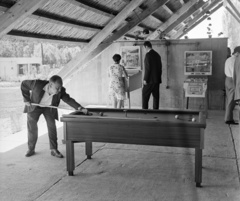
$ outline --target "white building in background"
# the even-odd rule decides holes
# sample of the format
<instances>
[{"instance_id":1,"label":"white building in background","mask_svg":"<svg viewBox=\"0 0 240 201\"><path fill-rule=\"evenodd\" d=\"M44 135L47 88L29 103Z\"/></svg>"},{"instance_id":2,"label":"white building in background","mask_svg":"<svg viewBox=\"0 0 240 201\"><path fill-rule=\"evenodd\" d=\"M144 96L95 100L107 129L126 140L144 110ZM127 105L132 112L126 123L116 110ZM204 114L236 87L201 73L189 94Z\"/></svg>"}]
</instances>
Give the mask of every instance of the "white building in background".
<instances>
[{"instance_id":1,"label":"white building in background","mask_svg":"<svg viewBox=\"0 0 240 201\"><path fill-rule=\"evenodd\" d=\"M43 65L42 67L42 58L40 57L26 57L18 58L10 57L8 58L4 57L0 57L0 79L3 81L21 81L22 79L31 78L39 78L44 75L48 75L50 71L50 67L47 65Z\"/></svg>"}]
</instances>

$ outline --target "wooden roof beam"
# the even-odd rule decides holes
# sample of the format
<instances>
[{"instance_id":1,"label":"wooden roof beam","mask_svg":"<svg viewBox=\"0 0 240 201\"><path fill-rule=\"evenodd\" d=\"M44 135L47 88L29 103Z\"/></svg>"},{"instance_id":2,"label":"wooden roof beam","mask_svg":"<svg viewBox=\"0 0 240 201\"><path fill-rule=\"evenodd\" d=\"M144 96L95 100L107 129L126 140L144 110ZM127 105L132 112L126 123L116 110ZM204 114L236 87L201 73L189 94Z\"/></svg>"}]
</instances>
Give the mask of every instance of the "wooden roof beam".
<instances>
[{"instance_id":1,"label":"wooden roof beam","mask_svg":"<svg viewBox=\"0 0 240 201\"><path fill-rule=\"evenodd\" d=\"M8 37L17 38L23 40L34 41L34 42L38 41L41 42L45 42L65 44L81 45L85 44L84 45L88 43L90 41L88 40L80 39L70 38L60 37L49 35L43 34L39 34L26 32L14 30L12 30L5 36Z\"/></svg>"},{"instance_id":2,"label":"wooden roof beam","mask_svg":"<svg viewBox=\"0 0 240 201\"><path fill-rule=\"evenodd\" d=\"M177 19L177 20L172 23L168 26L167 27L166 29L162 30L165 34L167 34L179 24L189 17L189 16L195 12L201 7L205 4L207 4L209 3L205 3L203 0L199 0L201 1L197 1L199 2L195 4L190 7L185 13L181 14L180 15Z\"/></svg>"},{"instance_id":3,"label":"wooden roof beam","mask_svg":"<svg viewBox=\"0 0 240 201\"><path fill-rule=\"evenodd\" d=\"M102 29L103 29L103 27L82 22L75 21L71 19L65 18L64 18L61 16L55 14L43 12L40 10L36 10L36 11L31 14L33 15L27 16L30 18L50 23L58 24L58 25L60 24L64 26L67 26L85 30L94 31L98 31ZM0 11L6 12L11 6L11 4L1 4L0 2Z\"/></svg>"},{"instance_id":4,"label":"wooden roof beam","mask_svg":"<svg viewBox=\"0 0 240 201\"><path fill-rule=\"evenodd\" d=\"M75 59L75 58L68 63L67 66L62 69L59 73L60 76L64 76L64 83L66 83L79 71L85 68L89 62L97 56L103 51L107 48L115 41L121 37L132 29L136 26L143 20L153 13L163 5L167 3L170 0L158 0L153 3L139 15L136 17L134 17L132 21L131 21L119 30L109 37L103 42L100 44L88 54L84 54L82 58L77 55L76 58L81 58L79 59Z\"/></svg>"},{"instance_id":5,"label":"wooden roof beam","mask_svg":"<svg viewBox=\"0 0 240 201\"><path fill-rule=\"evenodd\" d=\"M226 7L225 7L228 12L240 23L240 20L230 8Z\"/></svg>"},{"instance_id":6,"label":"wooden roof beam","mask_svg":"<svg viewBox=\"0 0 240 201\"><path fill-rule=\"evenodd\" d=\"M239 19L240 19L240 13L233 4L230 0L226 0L230 6L235 12Z\"/></svg>"},{"instance_id":7,"label":"wooden roof beam","mask_svg":"<svg viewBox=\"0 0 240 201\"><path fill-rule=\"evenodd\" d=\"M223 3L222 2L220 3L216 1L214 4L210 4L209 6L202 10L203 11L196 16L195 17L188 25L188 27L184 32L184 28L177 33L177 34L172 37L174 39L178 39L185 35L186 33L190 31L194 28L200 23L205 20L205 19L209 17L209 15L205 15L206 11L210 11L212 15L216 11L223 6ZM218 5L216 4L219 3Z\"/></svg>"},{"instance_id":8,"label":"wooden roof beam","mask_svg":"<svg viewBox=\"0 0 240 201\"><path fill-rule=\"evenodd\" d=\"M160 20L160 19L153 15L149 15L153 18L155 19L153 20L156 20L161 23L163 22ZM122 0L126 3L130 3L130 0ZM144 10L144 9L140 4L139 9Z\"/></svg>"},{"instance_id":9,"label":"wooden roof beam","mask_svg":"<svg viewBox=\"0 0 240 201\"><path fill-rule=\"evenodd\" d=\"M189 2L185 4L164 23L160 25L157 29L148 36L147 39L150 40L156 39L159 35L159 33L163 32L166 28L176 21L181 14L187 12L187 10L193 6L197 1L198 0L192 0L194 1L189 1Z\"/></svg>"},{"instance_id":10,"label":"wooden roof beam","mask_svg":"<svg viewBox=\"0 0 240 201\"><path fill-rule=\"evenodd\" d=\"M224 0L224 6L229 13L240 23L240 13L239 12L232 3L232 2L228 0ZM227 6L227 2L229 4L232 9L232 10Z\"/></svg>"},{"instance_id":11,"label":"wooden roof beam","mask_svg":"<svg viewBox=\"0 0 240 201\"><path fill-rule=\"evenodd\" d=\"M79 7L83 8L87 10L89 10L95 13L97 13L104 16L111 18L115 17L116 13L114 15L113 12L107 11L106 9L95 7L92 5L90 5L86 3L88 1L74 0L63 0L65 1Z\"/></svg>"},{"instance_id":12,"label":"wooden roof beam","mask_svg":"<svg viewBox=\"0 0 240 201\"><path fill-rule=\"evenodd\" d=\"M72 72L79 64L79 61L83 60L86 56L92 52L102 41L110 35L111 35L112 31L116 29L122 22L123 21L131 14L133 10L137 8L144 0L133 0L123 8L121 12L117 14L117 16L110 21L96 36L89 42L87 46L84 47L81 51L76 57L77 58L72 59L70 63L58 73L64 78L66 78L68 73L68 72Z\"/></svg>"},{"instance_id":13,"label":"wooden roof beam","mask_svg":"<svg viewBox=\"0 0 240 201\"><path fill-rule=\"evenodd\" d=\"M49 0L20 0L16 3L3 14L0 17L0 38L5 35L17 25L23 21L24 19L30 15L40 7L44 6L48 1Z\"/></svg>"}]
</instances>

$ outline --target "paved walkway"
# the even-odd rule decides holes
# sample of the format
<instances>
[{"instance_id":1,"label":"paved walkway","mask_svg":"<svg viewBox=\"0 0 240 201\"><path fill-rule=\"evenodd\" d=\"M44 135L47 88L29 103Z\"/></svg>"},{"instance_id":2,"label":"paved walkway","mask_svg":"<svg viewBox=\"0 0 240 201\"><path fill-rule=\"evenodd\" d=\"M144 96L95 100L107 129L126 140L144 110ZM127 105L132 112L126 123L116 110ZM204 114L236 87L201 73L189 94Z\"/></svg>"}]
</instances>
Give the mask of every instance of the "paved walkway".
<instances>
[{"instance_id":1,"label":"paved walkway","mask_svg":"<svg viewBox=\"0 0 240 201\"><path fill-rule=\"evenodd\" d=\"M36 149L36 155L28 158L24 156L27 148L26 141L26 130L0 140L0 201L53 201L66 200L71 201L75 200L82 201L129 201L231 201L240 201L240 175L239 171L240 163L240 139L239 126L229 126L223 123L224 111L210 111L207 121L207 126L205 134L205 148L203 154L203 177L202 188L196 188L194 181L194 150L190 149L180 148L148 146L114 144L94 143L94 152L92 160L86 160L85 153L85 148L83 144L75 144L75 155L76 163L75 176L71 177L67 176L65 159L58 159L50 155L48 139L46 134L45 125L40 125L40 134ZM65 145L61 144L62 134L62 128L60 122L58 131L59 135L59 149L65 156Z\"/></svg>"}]
</instances>

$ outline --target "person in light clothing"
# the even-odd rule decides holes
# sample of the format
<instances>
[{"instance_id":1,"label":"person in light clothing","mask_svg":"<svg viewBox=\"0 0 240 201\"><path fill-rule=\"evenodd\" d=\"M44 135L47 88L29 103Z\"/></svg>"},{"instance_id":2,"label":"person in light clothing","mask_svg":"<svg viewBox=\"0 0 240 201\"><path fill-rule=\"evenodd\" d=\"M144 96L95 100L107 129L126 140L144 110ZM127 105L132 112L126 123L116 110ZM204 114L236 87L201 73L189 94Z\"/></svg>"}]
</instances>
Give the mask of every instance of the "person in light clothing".
<instances>
[{"instance_id":1,"label":"person in light clothing","mask_svg":"<svg viewBox=\"0 0 240 201\"><path fill-rule=\"evenodd\" d=\"M235 107L236 104L234 99L235 95L235 87L233 79L234 73L234 64L236 59L240 53L240 46L239 46L234 49L233 56L230 57L226 60L225 65L225 74L226 76L225 81L226 99L227 97L226 104L225 117L224 119L226 124L239 124L233 120L233 111Z\"/></svg>"}]
</instances>

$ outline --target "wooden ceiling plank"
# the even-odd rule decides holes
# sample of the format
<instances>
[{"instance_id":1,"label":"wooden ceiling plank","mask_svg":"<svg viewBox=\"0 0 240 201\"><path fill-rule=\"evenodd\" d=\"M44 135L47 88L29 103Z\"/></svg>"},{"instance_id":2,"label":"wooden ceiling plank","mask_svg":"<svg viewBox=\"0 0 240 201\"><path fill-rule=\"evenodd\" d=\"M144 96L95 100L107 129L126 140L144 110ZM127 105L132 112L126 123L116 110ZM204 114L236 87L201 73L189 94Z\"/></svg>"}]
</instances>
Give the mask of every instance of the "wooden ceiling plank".
<instances>
[{"instance_id":1,"label":"wooden ceiling plank","mask_svg":"<svg viewBox=\"0 0 240 201\"><path fill-rule=\"evenodd\" d=\"M240 19L240 13L233 4L230 0L227 0L228 3L232 8L235 12L239 19Z\"/></svg>"},{"instance_id":2,"label":"wooden ceiling plank","mask_svg":"<svg viewBox=\"0 0 240 201\"><path fill-rule=\"evenodd\" d=\"M37 15L37 13L33 13L35 14L29 16L29 18L35 19L38 20L49 23L53 23L54 24L66 26L85 30L94 31L100 31L103 27L102 28L98 27L94 26L96 27L89 25L91 24L87 25L88 24L82 25L81 23L75 22L71 22L68 20L64 20L64 18L54 19L54 17L46 16L48 17L42 16Z\"/></svg>"},{"instance_id":3,"label":"wooden ceiling plank","mask_svg":"<svg viewBox=\"0 0 240 201\"><path fill-rule=\"evenodd\" d=\"M69 19L66 19L61 16L53 15L51 13L47 14L46 13L39 10L36 11L31 14L33 15L27 16L30 18L42 21L47 22L58 24L60 24L64 26L66 26L83 29L84 30L94 31L98 31L104 28L102 27L93 25L85 23L77 22L76 20L76 22ZM9 5L8 4L2 5L0 5L0 12L5 12L9 9Z\"/></svg>"},{"instance_id":4,"label":"wooden ceiling plank","mask_svg":"<svg viewBox=\"0 0 240 201\"><path fill-rule=\"evenodd\" d=\"M165 5L161 6L163 7L165 11L167 11L171 16L173 13L173 11L167 6Z\"/></svg>"},{"instance_id":5,"label":"wooden ceiling plank","mask_svg":"<svg viewBox=\"0 0 240 201\"><path fill-rule=\"evenodd\" d=\"M16 3L3 14L0 17L0 38L5 35L12 29L17 25L23 21L24 19L30 15L36 10L40 7L41 7L49 1L47 0L21 0Z\"/></svg>"},{"instance_id":6,"label":"wooden ceiling plank","mask_svg":"<svg viewBox=\"0 0 240 201\"><path fill-rule=\"evenodd\" d=\"M205 11L210 11L211 15L212 14L217 11L217 10L223 6L223 3L221 2L222 3L216 2L214 4L210 4L209 6L202 10L202 12L197 15L188 25L188 27L186 31L184 32L183 30L184 28L175 35L174 34L173 39L178 39L180 38L188 32L190 31L199 24L207 18L210 16L206 15L203 15L207 12ZM215 5L218 3L220 3L217 6Z\"/></svg>"},{"instance_id":7,"label":"wooden ceiling plank","mask_svg":"<svg viewBox=\"0 0 240 201\"><path fill-rule=\"evenodd\" d=\"M95 13L97 13L104 16L111 18L115 17L115 15L109 12L107 12L101 9L92 7L92 6L87 5L84 3L80 1L82 0L63 0L65 1L79 7L83 8L87 10L89 10Z\"/></svg>"},{"instance_id":8,"label":"wooden ceiling plank","mask_svg":"<svg viewBox=\"0 0 240 201\"><path fill-rule=\"evenodd\" d=\"M153 13L163 5L167 3L170 0L158 0L155 2L141 13L141 14L136 17L118 31L109 37L103 42L100 44L92 51L88 54L85 54L84 57L79 57L80 53L63 68L59 73L59 75L63 77L64 81L64 83L66 83L71 80L72 77L79 71L85 68L89 62L97 56L103 51L107 48L115 41L130 31L136 26L143 20Z\"/></svg>"},{"instance_id":9,"label":"wooden ceiling plank","mask_svg":"<svg viewBox=\"0 0 240 201\"><path fill-rule=\"evenodd\" d=\"M5 12L9 9L3 6L0 6L0 12L6 13Z\"/></svg>"},{"instance_id":10,"label":"wooden ceiling plank","mask_svg":"<svg viewBox=\"0 0 240 201\"><path fill-rule=\"evenodd\" d=\"M175 13L165 22L162 24L153 32L147 37L148 40L152 40L158 37L159 35L159 31L160 33L177 20L179 16L183 13L187 12L187 10L193 6L197 1L198 0L192 0L194 1L190 1L183 6Z\"/></svg>"},{"instance_id":11,"label":"wooden ceiling plank","mask_svg":"<svg viewBox=\"0 0 240 201\"><path fill-rule=\"evenodd\" d=\"M182 4L180 5L183 5L185 4L184 0L180 0L178 1Z\"/></svg>"}]
</instances>

